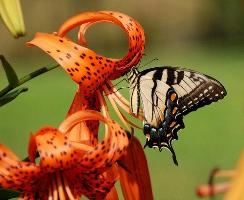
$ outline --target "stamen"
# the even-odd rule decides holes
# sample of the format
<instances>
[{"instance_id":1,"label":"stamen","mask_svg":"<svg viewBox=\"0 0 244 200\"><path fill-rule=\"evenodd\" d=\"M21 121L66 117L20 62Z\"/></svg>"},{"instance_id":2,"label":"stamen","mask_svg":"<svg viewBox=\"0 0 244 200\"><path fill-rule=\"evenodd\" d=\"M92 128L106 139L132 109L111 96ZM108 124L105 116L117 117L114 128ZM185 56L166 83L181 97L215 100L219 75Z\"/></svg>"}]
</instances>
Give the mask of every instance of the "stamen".
<instances>
[{"instance_id":1,"label":"stamen","mask_svg":"<svg viewBox=\"0 0 244 200\"><path fill-rule=\"evenodd\" d=\"M108 119L101 115L99 112L91 110L85 110L87 111L82 110L84 111L79 111L71 115L67 118L66 119L59 127L59 131L65 134L73 128L71 127L75 127L74 126L82 121L92 120L96 120L103 121L105 123L109 122L108 121Z\"/></svg>"},{"instance_id":2,"label":"stamen","mask_svg":"<svg viewBox=\"0 0 244 200\"><path fill-rule=\"evenodd\" d=\"M85 122L80 122L76 124L71 128L69 129L71 129L70 133L69 140L78 141L76 142L86 141L90 140L91 135L89 130ZM72 135L72 139L71 137Z\"/></svg>"},{"instance_id":3,"label":"stamen","mask_svg":"<svg viewBox=\"0 0 244 200\"><path fill-rule=\"evenodd\" d=\"M124 109L127 113L130 113L130 110L129 105L128 105L125 103L119 98L117 96L111 89L105 86L103 86L103 90L104 90L107 96L111 96L115 101L116 99L116 101L119 105L120 107ZM121 98L125 98L123 97L121 96Z\"/></svg>"},{"instance_id":4,"label":"stamen","mask_svg":"<svg viewBox=\"0 0 244 200\"><path fill-rule=\"evenodd\" d=\"M97 90L98 99L101 106L101 110L104 117L109 118L110 118L107 105L105 100L103 96L104 95L102 95L100 90Z\"/></svg>"},{"instance_id":5,"label":"stamen","mask_svg":"<svg viewBox=\"0 0 244 200\"><path fill-rule=\"evenodd\" d=\"M111 104L114 109L116 113L120 119L125 125L128 129L128 124L129 124L134 127L139 129L143 129L132 122L121 112L119 108L118 108L116 103L127 112L130 112L128 107L123 104L120 103L120 99L115 96L116 95L109 93L111 94L107 95L108 99L110 100ZM109 91L108 87L104 86L103 89L103 91L104 89L106 93L107 92ZM123 98L122 95L121 97Z\"/></svg>"},{"instance_id":6,"label":"stamen","mask_svg":"<svg viewBox=\"0 0 244 200\"><path fill-rule=\"evenodd\" d=\"M108 99L109 99L111 104L119 118L126 127L129 131L130 129L128 123L124 120L123 116L117 106L113 98L109 95L108 94Z\"/></svg>"},{"instance_id":7,"label":"stamen","mask_svg":"<svg viewBox=\"0 0 244 200\"><path fill-rule=\"evenodd\" d=\"M69 186L65 176L63 176L64 185L66 192L66 193L68 196L70 200L75 200L75 198L72 193Z\"/></svg>"},{"instance_id":8,"label":"stamen","mask_svg":"<svg viewBox=\"0 0 244 200\"><path fill-rule=\"evenodd\" d=\"M51 184L50 187L48 189L48 200L53 200L53 194Z\"/></svg>"},{"instance_id":9,"label":"stamen","mask_svg":"<svg viewBox=\"0 0 244 200\"><path fill-rule=\"evenodd\" d=\"M58 200L58 195L57 186L56 182L55 177L53 177L51 178L52 186L52 192L53 200Z\"/></svg>"},{"instance_id":10,"label":"stamen","mask_svg":"<svg viewBox=\"0 0 244 200\"><path fill-rule=\"evenodd\" d=\"M97 90L98 100L101 106L101 110L102 114L105 118L110 118L109 112L108 109L107 104L102 94L101 95L101 91ZM106 123L105 125L105 133L109 132L108 131L108 127Z\"/></svg>"},{"instance_id":11,"label":"stamen","mask_svg":"<svg viewBox=\"0 0 244 200\"><path fill-rule=\"evenodd\" d=\"M62 181L60 175L61 177L60 172L56 172L56 177L58 189L58 195L60 200L65 200L65 193L64 193Z\"/></svg>"},{"instance_id":12,"label":"stamen","mask_svg":"<svg viewBox=\"0 0 244 200\"><path fill-rule=\"evenodd\" d=\"M112 95L117 97L121 104L121 108L122 106L129 114L130 106L129 107L130 103L120 94L120 91L119 93L117 89L116 91L116 89L113 85L111 81L107 81L105 85L104 84L105 88L105 89L107 93L107 95ZM107 87L108 86L110 87Z\"/></svg>"},{"instance_id":13,"label":"stamen","mask_svg":"<svg viewBox=\"0 0 244 200\"><path fill-rule=\"evenodd\" d=\"M122 109L124 109L126 112L134 117L138 118L139 120L143 121L144 117L143 118L143 113L142 109L139 109L139 111L138 116L135 116L132 112L131 114L130 103L122 96L124 95L122 95L116 90L110 80L109 82L108 80L107 85L110 87L108 87L104 85L103 88L108 95L112 96L112 97Z\"/></svg>"},{"instance_id":14,"label":"stamen","mask_svg":"<svg viewBox=\"0 0 244 200\"><path fill-rule=\"evenodd\" d=\"M49 187L48 192L48 200L53 200L52 188Z\"/></svg>"},{"instance_id":15,"label":"stamen","mask_svg":"<svg viewBox=\"0 0 244 200\"><path fill-rule=\"evenodd\" d=\"M125 121L132 126L138 129L142 130L144 128L142 128L131 121L120 111L121 114Z\"/></svg>"}]
</instances>

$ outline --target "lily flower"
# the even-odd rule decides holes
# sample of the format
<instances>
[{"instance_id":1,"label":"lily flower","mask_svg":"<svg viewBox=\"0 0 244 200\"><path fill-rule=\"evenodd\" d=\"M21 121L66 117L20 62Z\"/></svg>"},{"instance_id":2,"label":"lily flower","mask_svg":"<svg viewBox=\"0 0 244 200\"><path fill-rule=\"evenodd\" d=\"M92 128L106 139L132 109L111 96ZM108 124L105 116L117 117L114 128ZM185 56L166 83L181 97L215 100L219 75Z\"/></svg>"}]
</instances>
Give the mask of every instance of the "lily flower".
<instances>
[{"instance_id":1,"label":"lily flower","mask_svg":"<svg viewBox=\"0 0 244 200\"><path fill-rule=\"evenodd\" d=\"M214 174L213 172L213 177L211 177L211 179L219 177L225 178L229 178L230 180L223 182L212 184L214 183L212 183L208 185L202 185L198 186L196 191L198 196L200 197L213 196L222 193L226 194L225 195L223 199L226 200L239 200L244 199L244 194L243 190L244 186L244 152L242 152L241 156L237 165L236 169L232 170L217 170Z\"/></svg>"},{"instance_id":2,"label":"lily flower","mask_svg":"<svg viewBox=\"0 0 244 200\"><path fill-rule=\"evenodd\" d=\"M20 160L11 150L0 144L0 187L21 191L21 195L20 199L44 199L63 200L68 199L73 200L80 199L80 195L84 195L91 199L104 199L114 185L117 177L106 178L113 168L116 161L124 154L129 142L126 132L115 122L105 118L99 113L95 111L80 111L68 117L60 126L59 129L47 127L41 129L31 136L29 147L29 157L32 162L25 162ZM66 135L77 123L91 119L95 120L99 120L105 123L108 128L103 141L94 147L85 144L70 141ZM35 164L35 155L37 151L40 156L40 162Z\"/></svg>"},{"instance_id":3,"label":"lily flower","mask_svg":"<svg viewBox=\"0 0 244 200\"><path fill-rule=\"evenodd\" d=\"M53 34L41 33L37 33L34 39L27 44L34 45L42 49L58 62L78 85L84 97L89 97L94 94L96 90L108 80L113 80L123 75L138 63L143 54L145 41L144 37L144 33L142 28L137 21L126 15L121 13L108 11L101 11L97 12L90 12L82 13L69 19L62 25L57 33ZM113 59L102 56L84 46L85 41L83 36L87 28L93 24L100 22L109 22L120 26L126 33L128 35L129 49L125 57L121 59ZM67 38L66 35L71 29L81 26L79 33L78 32L80 46Z\"/></svg>"},{"instance_id":4,"label":"lily flower","mask_svg":"<svg viewBox=\"0 0 244 200\"><path fill-rule=\"evenodd\" d=\"M130 113L129 105L128 101L119 94L113 86L111 81L122 76L138 63L144 52L145 39L143 29L136 20L122 13L111 11L99 11L97 12L90 12L82 13L69 19L61 26L57 32L52 34L44 33L37 33L34 39L27 44L30 46L37 46L54 58L68 74L78 85L78 89L75 96L67 116L82 110L90 109L100 111L105 118L111 119L110 114L104 95L108 97L114 109L125 126L129 131L131 125L137 127L124 116L117 104L127 112ZM125 199L153 199L152 191L149 172L144 152L140 143L136 138L132 136L128 147L124 157L118 161L120 168L119 167L120 180ZM129 48L127 54L121 59L108 58L98 54L87 47L87 43L85 39L85 32L90 26L100 22L108 22L119 26L124 30L128 37ZM98 129L99 123L95 120L82 122L73 127L68 136L69 140L79 142L83 141L88 145L95 146L98 141ZM78 37L78 43L73 42L67 37L67 33L77 27L79 28ZM111 190L115 192L112 195L114 200L116 195L115 189ZM138 117L142 120L142 115Z\"/></svg>"},{"instance_id":5,"label":"lily flower","mask_svg":"<svg viewBox=\"0 0 244 200\"><path fill-rule=\"evenodd\" d=\"M20 2L19 0L0 0L0 15L5 24L14 37L17 38L24 35L25 33L25 27L22 12Z\"/></svg>"}]
</instances>

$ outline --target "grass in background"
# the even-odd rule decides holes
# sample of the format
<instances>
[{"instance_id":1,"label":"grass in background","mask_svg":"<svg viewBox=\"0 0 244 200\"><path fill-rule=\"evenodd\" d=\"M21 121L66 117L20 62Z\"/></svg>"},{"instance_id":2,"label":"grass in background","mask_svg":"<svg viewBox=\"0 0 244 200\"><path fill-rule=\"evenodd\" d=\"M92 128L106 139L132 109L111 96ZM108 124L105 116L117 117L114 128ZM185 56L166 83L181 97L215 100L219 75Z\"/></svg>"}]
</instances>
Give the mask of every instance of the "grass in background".
<instances>
[{"instance_id":1,"label":"grass in background","mask_svg":"<svg viewBox=\"0 0 244 200\"><path fill-rule=\"evenodd\" d=\"M244 61L241 47L235 48L227 46L222 46L221 44L217 47L209 45L198 47L172 48L160 50L159 48L145 53L149 56L143 57L142 64L156 57L160 60L149 65L152 66L159 66L163 65L182 66L205 73L216 78L226 87L228 95L225 99L190 114L184 118L186 128L178 132L179 140L173 142L179 163L178 167L174 166L170 153L164 150L161 153L156 150L150 149L145 149L150 169L155 200L192 200L197 199L194 192L196 185L206 182L209 173L212 168L216 166L227 169L232 168L236 161L243 146L243 133L244 127L243 122L244 106L244 82L243 78L244 70ZM52 125L57 127L59 123L63 120L71 103L77 87L61 69L57 69L37 78L25 85L29 87L29 92L23 94L10 104L0 108L0 142L7 145L23 158L27 155L27 145L30 132L37 130L45 125ZM139 137L143 145L145 140L143 133L138 131L134 134ZM30 72L30 69L20 66L18 72L22 74ZM5 82L3 74L1 75L0 84L3 88ZM34 67L43 64L36 60ZM125 88L121 92L127 95Z\"/></svg>"}]
</instances>

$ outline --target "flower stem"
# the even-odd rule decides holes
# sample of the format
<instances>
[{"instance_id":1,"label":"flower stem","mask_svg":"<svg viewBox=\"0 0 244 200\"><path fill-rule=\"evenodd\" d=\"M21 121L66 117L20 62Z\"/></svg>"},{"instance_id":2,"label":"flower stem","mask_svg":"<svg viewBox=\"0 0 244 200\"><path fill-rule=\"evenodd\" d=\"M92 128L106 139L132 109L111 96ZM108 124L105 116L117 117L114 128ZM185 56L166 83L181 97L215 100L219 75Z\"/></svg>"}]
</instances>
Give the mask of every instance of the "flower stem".
<instances>
[{"instance_id":1,"label":"flower stem","mask_svg":"<svg viewBox=\"0 0 244 200\"><path fill-rule=\"evenodd\" d=\"M6 94L12 90L16 88L30 80L40 75L42 75L42 74L52 70L58 67L60 65L56 64L52 64L52 65L44 67L41 68L19 79L18 83L17 85L13 87L14 86L9 85L2 90L0 92L0 97L4 96Z\"/></svg>"}]
</instances>

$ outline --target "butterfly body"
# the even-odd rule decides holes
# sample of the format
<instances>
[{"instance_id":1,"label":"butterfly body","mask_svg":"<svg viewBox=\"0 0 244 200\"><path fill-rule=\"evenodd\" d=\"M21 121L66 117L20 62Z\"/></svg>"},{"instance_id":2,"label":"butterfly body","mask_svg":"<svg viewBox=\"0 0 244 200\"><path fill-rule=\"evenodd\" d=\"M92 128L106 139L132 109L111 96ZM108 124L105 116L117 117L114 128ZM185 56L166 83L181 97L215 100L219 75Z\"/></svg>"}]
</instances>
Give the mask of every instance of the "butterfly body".
<instances>
[{"instance_id":1,"label":"butterfly body","mask_svg":"<svg viewBox=\"0 0 244 200\"><path fill-rule=\"evenodd\" d=\"M226 94L225 88L218 81L211 77L191 70L172 67L157 67L153 68L147 69L140 72L135 68L130 71L126 76L130 86L130 104L131 110L134 115L138 115L141 102L142 102L142 107L144 118L144 131L143 131L147 138L145 146L158 148L161 151L163 147L169 149L173 155L175 163L177 163L174 151L171 143L173 139L178 139L177 133L179 130L184 128L183 116L204 106L223 98Z\"/></svg>"}]
</instances>

